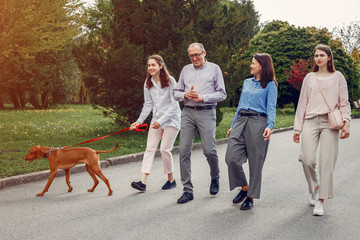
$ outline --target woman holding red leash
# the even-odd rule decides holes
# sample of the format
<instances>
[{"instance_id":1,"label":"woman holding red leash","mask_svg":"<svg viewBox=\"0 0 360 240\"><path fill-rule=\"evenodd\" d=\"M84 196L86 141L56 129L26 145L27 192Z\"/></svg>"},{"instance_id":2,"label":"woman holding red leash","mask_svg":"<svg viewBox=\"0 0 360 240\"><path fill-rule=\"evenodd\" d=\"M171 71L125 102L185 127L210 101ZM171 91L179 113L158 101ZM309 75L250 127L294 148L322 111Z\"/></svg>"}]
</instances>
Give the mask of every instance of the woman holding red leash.
<instances>
[{"instance_id":1,"label":"woman holding red leash","mask_svg":"<svg viewBox=\"0 0 360 240\"><path fill-rule=\"evenodd\" d=\"M171 151L176 138L180 129L180 119L181 111L178 102L172 97L172 90L176 83L175 79L171 76L170 76L163 59L158 55L152 55L147 59L148 70L146 80L144 86L144 103L139 119L130 126L130 130L133 130L144 121L152 111L152 118L147 140L147 145L142 162L141 173L141 181L131 183L132 187L142 192L146 191L146 182L147 178L150 173L157 148L157 147L161 139L160 151L163 162L164 172L168 176L168 180L162 188L164 190L171 189L177 186L173 176L174 168L173 157Z\"/></svg>"}]
</instances>

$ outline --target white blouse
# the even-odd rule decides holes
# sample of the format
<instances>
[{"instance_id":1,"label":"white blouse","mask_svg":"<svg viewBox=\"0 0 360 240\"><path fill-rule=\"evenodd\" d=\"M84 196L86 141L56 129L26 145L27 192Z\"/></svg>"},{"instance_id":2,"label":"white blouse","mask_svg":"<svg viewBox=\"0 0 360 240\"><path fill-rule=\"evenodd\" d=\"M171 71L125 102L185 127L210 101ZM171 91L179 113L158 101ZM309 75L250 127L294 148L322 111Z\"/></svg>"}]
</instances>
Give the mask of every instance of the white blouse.
<instances>
[{"instance_id":1,"label":"white blouse","mask_svg":"<svg viewBox=\"0 0 360 240\"><path fill-rule=\"evenodd\" d=\"M144 102L142 110L140 115L137 121L143 123L152 110L152 116L151 125L156 121L160 124L162 129L166 127L171 126L176 128L180 130L181 110L178 102L174 98L172 94L172 90L177 84L174 78L171 75L170 78L169 87L161 88L161 82L156 83L152 76L151 80L154 86L150 89L146 88L146 80L144 86Z\"/></svg>"}]
</instances>

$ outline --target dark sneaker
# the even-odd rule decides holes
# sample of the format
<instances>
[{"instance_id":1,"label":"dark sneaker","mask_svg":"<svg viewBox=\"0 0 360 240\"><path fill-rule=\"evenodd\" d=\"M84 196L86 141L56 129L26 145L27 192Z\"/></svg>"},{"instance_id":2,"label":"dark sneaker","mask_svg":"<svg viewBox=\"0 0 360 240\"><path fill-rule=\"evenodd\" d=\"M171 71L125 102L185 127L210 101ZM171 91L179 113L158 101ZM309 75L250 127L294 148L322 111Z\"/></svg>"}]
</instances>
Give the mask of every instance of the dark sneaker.
<instances>
[{"instance_id":1,"label":"dark sneaker","mask_svg":"<svg viewBox=\"0 0 360 240\"><path fill-rule=\"evenodd\" d=\"M138 182L132 182L131 185L132 187L140 191L145 192L146 190L146 184L144 184L140 181Z\"/></svg>"},{"instance_id":2,"label":"dark sneaker","mask_svg":"<svg viewBox=\"0 0 360 240\"><path fill-rule=\"evenodd\" d=\"M243 201L247 196L247 191L245 191L241 190L237 196L233 199L233 203L236 204L237 204Z\"/></svg>"},{"instance_id":3,"label":"dark sneaker","mask_svg":"<svg viewBox=\"0 0 360 240\"><path fill-rule=\"evenodd\" d=\"M214 180L214 178L211 182L210 189L210 194L212 195L216 195L219 191L219 180Z\"/></svg>"},{"instance_id":4,"label":"dark sneaker","mask_svg":"<svg viewBox=\"0 0 360 240\"><path fill-rule=\"evenodd\" d=\"M251 198L247 197L243 203L240 208L242 210L248 210L252 208L253 206L253 200Z\"/></svg>"},{"instance_id":5,"label":"dark sneaker","mask_svg":"<svg viewBox=\"0 0 360 240\"><path fill-rule=\"evenodd\" d=\"M166 190L171 189L176 187L176 181L174 180L173 182L167 181L165 184L162 188L162 190Z\"/></svg>"},{"instance_id":6,"label":"dark sneaker","mask_svg":"<svg viewBox=\"0 0 360 240\"><path fill-rule=\"evenodd\" d=\"M181 204L186 203L189 201L193 200L193 198L194 198L192 193L184 192L182 196L177 200L177 203Z\"/></svg>"}]
</instances>

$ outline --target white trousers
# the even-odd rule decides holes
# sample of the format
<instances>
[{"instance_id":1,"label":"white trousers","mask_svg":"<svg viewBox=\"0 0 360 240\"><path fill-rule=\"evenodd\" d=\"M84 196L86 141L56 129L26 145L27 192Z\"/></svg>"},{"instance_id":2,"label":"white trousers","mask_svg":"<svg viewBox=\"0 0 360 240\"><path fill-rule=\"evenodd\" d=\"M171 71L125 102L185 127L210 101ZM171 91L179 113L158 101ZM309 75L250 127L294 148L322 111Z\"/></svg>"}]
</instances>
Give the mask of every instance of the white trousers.
<instances>
[{"instance_id":1,"label":"white trousers","mask_svg":"<svg viewBox=\"0 0 360 240\"><path fill-rule=\"evenodd\" d=\"M160 128L159 129L149 128L146 151L145 151L142 163L141 173L151 174L150 173L155 155L158 146L161 139L160 151L163 162L164 172L165 174L174 173L174 166L173 157L171 152L175 141L179 131L176 127L165 127L164 129Z\"/></svg>"},{"instance_id":2,"label":"white trousers","mask_svg":"<svg viewBox=\"0 0 360 240\"><path fill-rule=\"evenodd\" d=\"M302 162L305 176L309 187L309 193L313 193L315 186L319 184L319 199L330 199L334 197L333 182L333 173L338 156L339 136L339 131L330 129L328 126L328 120L327 115L321 115L319 116L305 120L303 130L301 134L301 147L299 161ZM317 151L319 143L320 143L318 162L317 161Z\"/></svg>"}]
</instances>

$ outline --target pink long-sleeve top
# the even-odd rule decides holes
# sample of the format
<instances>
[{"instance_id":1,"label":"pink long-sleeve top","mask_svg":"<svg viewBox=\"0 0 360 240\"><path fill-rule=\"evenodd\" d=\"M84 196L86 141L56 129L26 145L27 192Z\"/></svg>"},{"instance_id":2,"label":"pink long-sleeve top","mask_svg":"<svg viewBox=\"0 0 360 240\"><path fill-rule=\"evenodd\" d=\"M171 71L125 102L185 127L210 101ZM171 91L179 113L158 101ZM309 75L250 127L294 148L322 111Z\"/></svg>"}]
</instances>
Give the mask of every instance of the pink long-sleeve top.
<instances>
[{"instance_id":1,"label":"pink long-sleeve top","mask_svg":"<svg viewBox=\"0 0 360 240\"><path fill-rule=\"evenodd\" d=\"M317 77L315 72L312 72L306 75L303 81L295 117L294 125L294 129L297 133L302 131L304 119L309 119L321 115L326 114L331 111L323 96L316 81L316 77L318 78L320 86L331 108L332 109L338 106L341 112L344 121L350 122L351 118L350 115L351 111L350 104L348 100L348 93L347 84L345 79L341 72L337 71L327 77Z\"/></svg>"}]
</instances>

